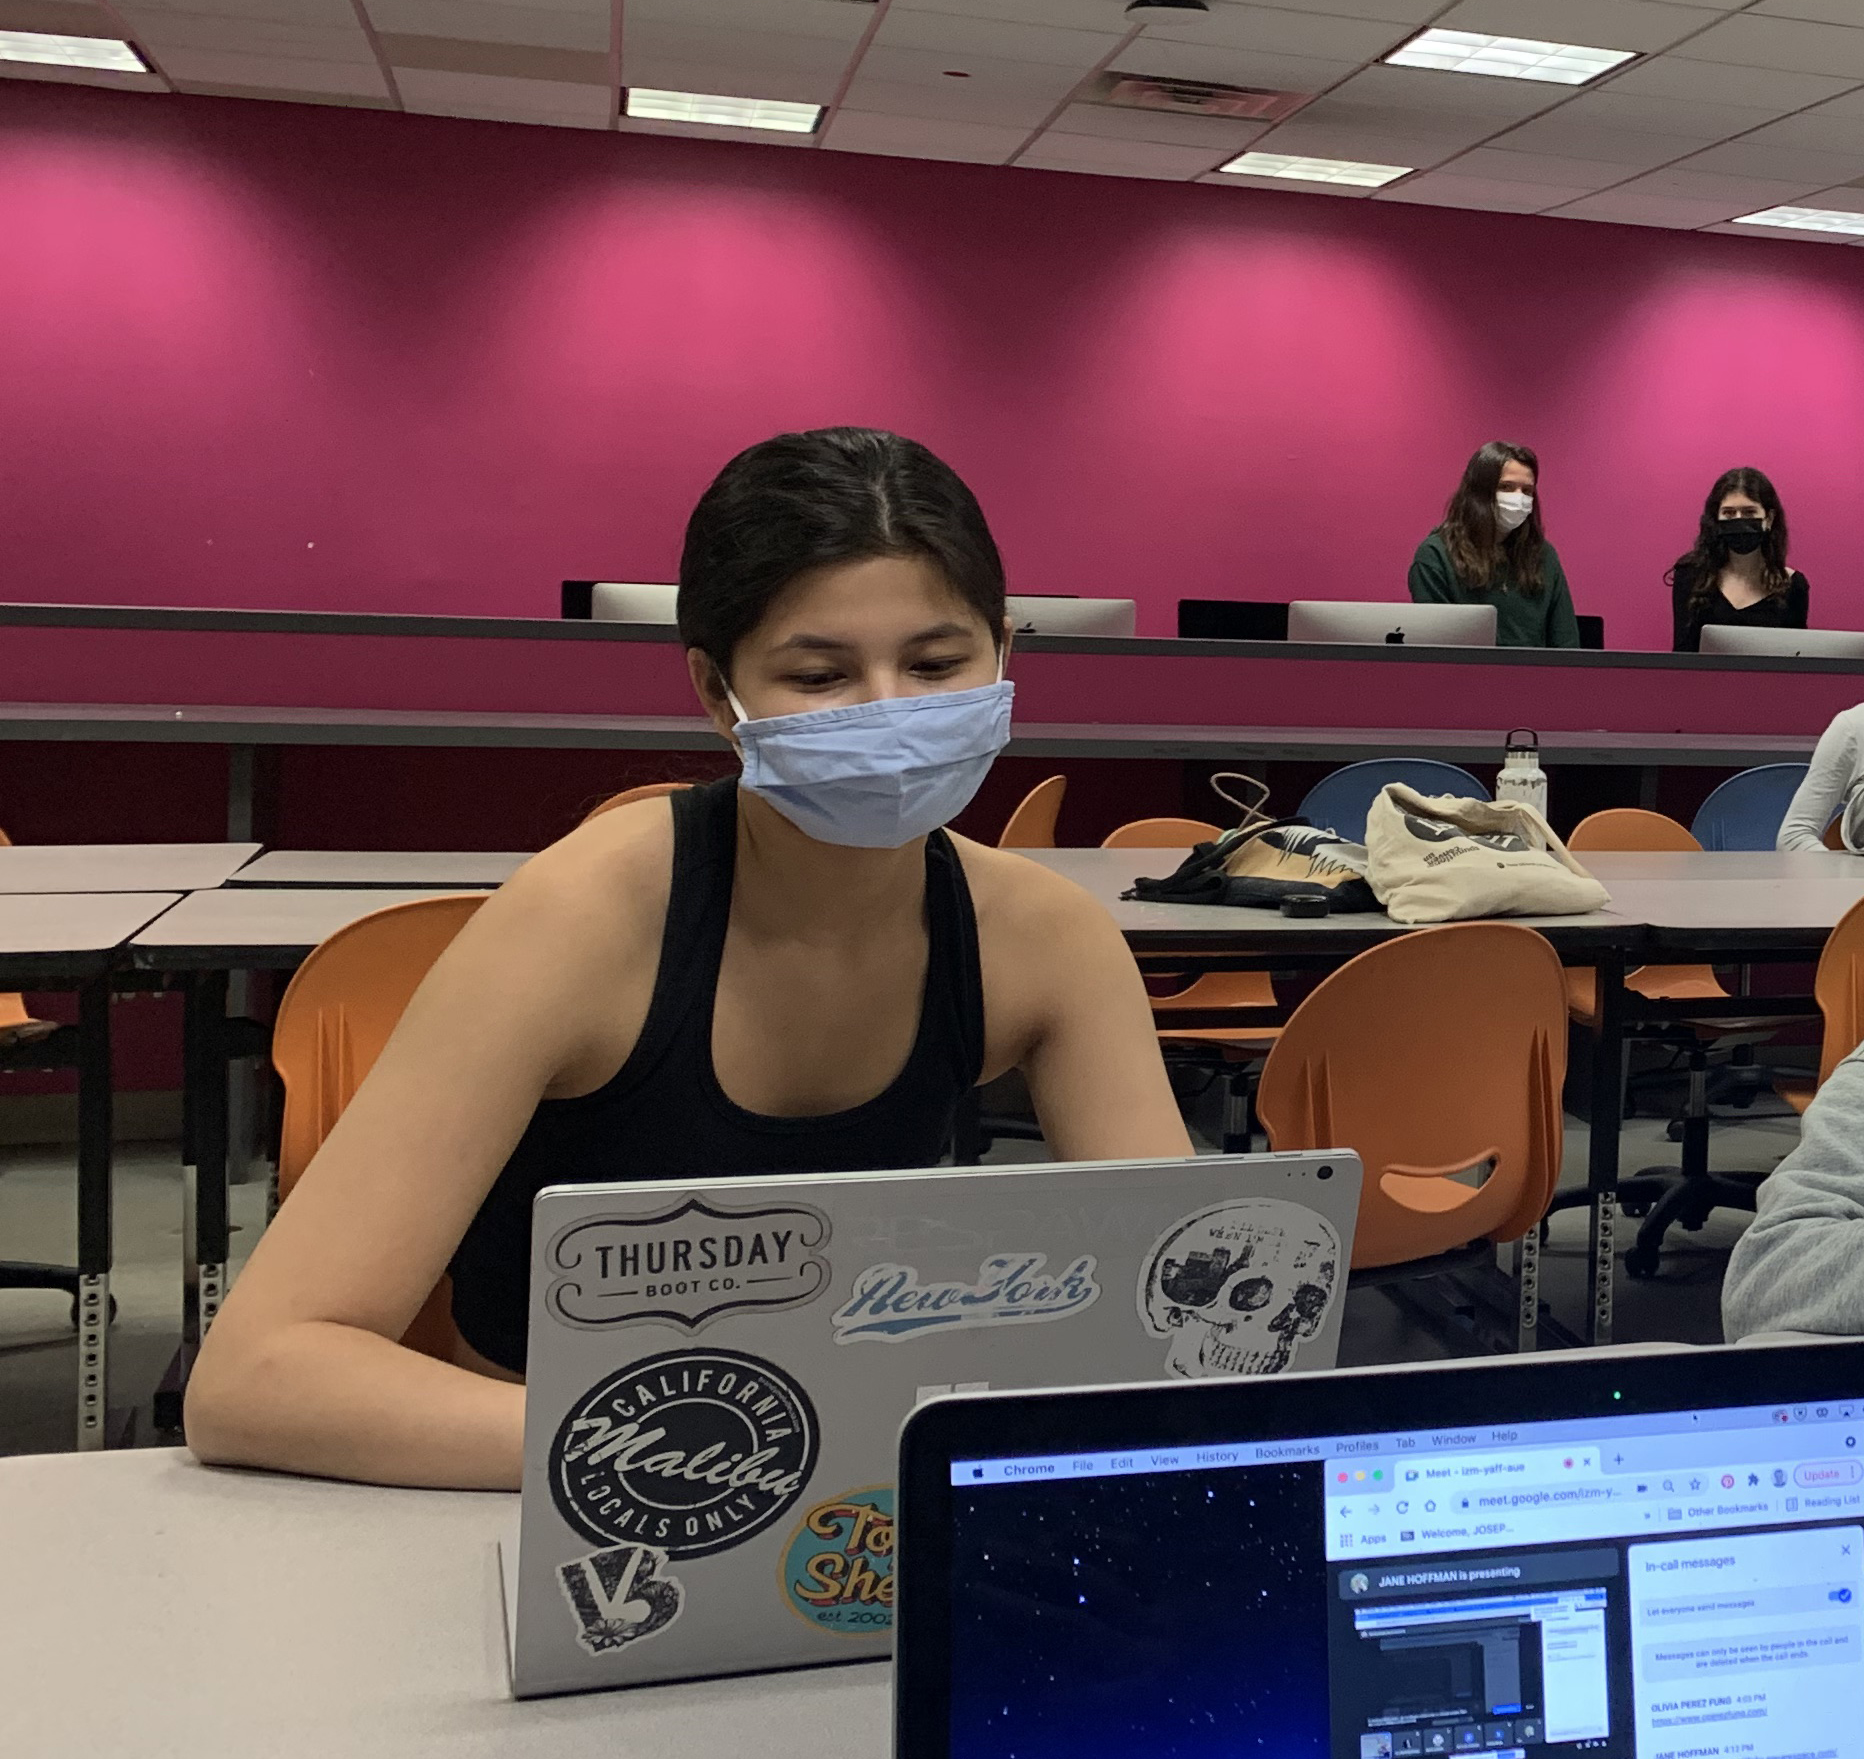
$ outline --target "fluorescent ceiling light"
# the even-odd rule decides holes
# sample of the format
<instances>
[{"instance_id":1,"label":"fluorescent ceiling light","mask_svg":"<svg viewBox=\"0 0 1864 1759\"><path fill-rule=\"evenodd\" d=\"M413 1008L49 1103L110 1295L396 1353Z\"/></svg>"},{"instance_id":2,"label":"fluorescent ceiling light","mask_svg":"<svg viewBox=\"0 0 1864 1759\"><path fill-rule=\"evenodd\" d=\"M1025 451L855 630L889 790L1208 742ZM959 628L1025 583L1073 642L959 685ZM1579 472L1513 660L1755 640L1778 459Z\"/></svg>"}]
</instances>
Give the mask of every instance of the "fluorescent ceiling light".
<instances>
[{"instance_id":1,"label":"fluorescent ceiling light","mask_svg":"<svg viewBox=\"0 0 1864 1759\"><path fill-rule=\"evenodd\" d=\"M794 133L812 133L823 115L821 105L631 87L626 90L626 114L632 118L762 129Z\"/></svg>"},{"instance_id":2,"label":"fluorescent ceiling light","mask_svg":"<svg viewBox=\"0 0 1864 1759\"><path fill-rule=\"evenodd\" d=\"M1531 80L1568 85L1582 85L1636 57L1633 51L1596 48L1430 27L1384 58L1388 64Z\"/></svg>"},{"instance_id":3,"label":"fluorescent ceiling light","mask_svg":"<svg viewBox=\"0 0 1864 1759\"><path fill-rule=\"evenodd\" d=\"M147 73L148 66L128 42L112 39L57 35L30 31L0 30L0 60L131 73Z\"/></svg>"},{"instance_id":4,"label":"fluorescent ceiling light","mask_svg":"<svg viewBox=\"0 0 1864 1759\"><path fill-rule=\"evenodd\" d=\"M1785 229L1858 235L1864 235L1864 213L1793 206L1778 206L1736 218L1732 223Z\"/></svg>"},{"instance_id":5,"label":"fluorescent ceiling light","mask_svg":"<svg viewBox=\"0 0 1864 1759\"><path fill-rule=\"evenodd\" d=\"M1381 186L1409 173L1413 167L1289 155L1266 152L1247 151L1219 168L1221 172L1281 179L1369 187Z\"/></svg>"}]
</instances>

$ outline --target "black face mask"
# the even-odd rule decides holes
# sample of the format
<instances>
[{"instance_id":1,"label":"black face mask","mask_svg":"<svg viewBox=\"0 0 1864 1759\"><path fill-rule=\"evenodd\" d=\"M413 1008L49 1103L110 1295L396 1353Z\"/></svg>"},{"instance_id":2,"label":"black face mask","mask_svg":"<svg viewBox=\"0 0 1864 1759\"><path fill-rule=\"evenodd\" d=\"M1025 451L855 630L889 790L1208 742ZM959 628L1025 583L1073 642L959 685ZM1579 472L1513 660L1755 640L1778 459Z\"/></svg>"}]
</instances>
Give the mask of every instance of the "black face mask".
<instances>
[{"instance_id":1,"label":"black face mask","mask_svg":"<svg viewBox=\"0 0 1864 1759\"><path fill-rule=\"evenodd\" d=\"M1717 525L1721 540L1733 554L1749 554L1759 549L1764 541L1766 529L1764 520L1755 518L1724 519Z\"/></svg>"}]
</instances>

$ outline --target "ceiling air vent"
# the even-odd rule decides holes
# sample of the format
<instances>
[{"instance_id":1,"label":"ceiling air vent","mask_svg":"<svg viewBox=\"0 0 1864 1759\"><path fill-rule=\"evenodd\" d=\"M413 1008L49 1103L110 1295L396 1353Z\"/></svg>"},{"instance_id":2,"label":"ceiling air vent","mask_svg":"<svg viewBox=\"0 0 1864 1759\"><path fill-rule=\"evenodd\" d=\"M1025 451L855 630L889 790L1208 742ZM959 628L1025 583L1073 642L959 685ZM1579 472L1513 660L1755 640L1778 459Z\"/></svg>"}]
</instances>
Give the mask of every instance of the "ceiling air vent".
<instances>
[{"instance_id":1,"label":"ceiling air vent","mask_svg":"<svg viewBox=\"0 0 1864 1759\"><path fill-rule=\"evenodd\" d=\"M1274 91L1204 81L1117 73L1104 76L1092 101L1115 106L1194 115L1272 122L1286 117L1309 101L1311 94Z\"/></svg>"}]
</instances>

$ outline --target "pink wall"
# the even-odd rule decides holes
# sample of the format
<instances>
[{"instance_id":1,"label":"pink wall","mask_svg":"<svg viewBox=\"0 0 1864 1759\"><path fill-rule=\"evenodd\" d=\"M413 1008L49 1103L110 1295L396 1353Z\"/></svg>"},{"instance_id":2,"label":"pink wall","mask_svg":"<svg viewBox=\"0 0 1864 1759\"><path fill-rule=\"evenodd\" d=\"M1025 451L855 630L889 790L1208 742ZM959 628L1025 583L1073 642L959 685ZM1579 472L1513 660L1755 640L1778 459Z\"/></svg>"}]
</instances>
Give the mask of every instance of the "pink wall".
<instances>
[{"instance_id":1,"label":"pink wall","mask_svg":"<svg viewBox=\"0 0 1864 1759\"><path fill-rule=\"evenodd\" d=\"M1686 543L1706 483L1728 463L1760 463L1783 487L1819 623L1864 626L1853 534L1856 460L1864 451L1864 257L1825 245L1664 232L1302 196L215 100L121 95L13 83L0 115L0 594L19 599L549 614L564 575L668 576L691 500L732 450L781 428L839 421L887 424L925 439L968 475L994 520L1020 590L1134 594L1146 633L1170 634L1178 596L1399 595L1406 563L1474 443L1501 432L1542 449L1549 520L1583 609L1606 614L1613 646L1669 645L1661 569Z\"/></svg>"}]
</instances>

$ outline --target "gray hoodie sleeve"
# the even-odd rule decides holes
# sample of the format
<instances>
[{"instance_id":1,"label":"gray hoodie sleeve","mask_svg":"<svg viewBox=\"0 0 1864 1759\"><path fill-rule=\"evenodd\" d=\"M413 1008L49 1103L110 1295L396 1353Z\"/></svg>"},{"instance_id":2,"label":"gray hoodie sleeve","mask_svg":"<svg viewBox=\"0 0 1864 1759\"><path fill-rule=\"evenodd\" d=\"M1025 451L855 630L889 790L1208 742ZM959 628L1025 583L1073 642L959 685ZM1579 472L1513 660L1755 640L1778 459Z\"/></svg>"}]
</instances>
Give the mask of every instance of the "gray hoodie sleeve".
<instances>
[{"instance_id":1,"label":"gray hoodie sleeve","mask_svg":"<svg viewBox=\"0 0 1864 1759\"><path fill-rule=\"evenodd\" d=\"M1789 1331L1864 1336L1864 1049L1835 1068L1804 1117L1801 1143L1759 1187L1757 1217L1735 1248L1723 1286L1723 1314L1726 1336L1734 1341L1758 1332Z\"/></svg>"},{"instance_id":2,"label":"gray hoodie sleeve","mask_svg":"<svg viewBox=\"0 0 1864 1759\"><path fill-rule=\"evenodd\" d=\"M1778 850L1821 849L1824 830L1845 799L1849 788L1864 770L1864 708L1854 707L1839 713L1819 739L1807 775L1795 793L1776 838Z\"/></svg>"}]
</instances>

